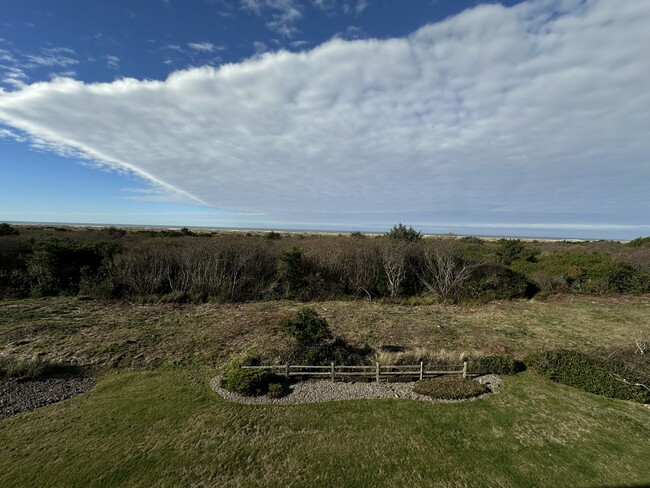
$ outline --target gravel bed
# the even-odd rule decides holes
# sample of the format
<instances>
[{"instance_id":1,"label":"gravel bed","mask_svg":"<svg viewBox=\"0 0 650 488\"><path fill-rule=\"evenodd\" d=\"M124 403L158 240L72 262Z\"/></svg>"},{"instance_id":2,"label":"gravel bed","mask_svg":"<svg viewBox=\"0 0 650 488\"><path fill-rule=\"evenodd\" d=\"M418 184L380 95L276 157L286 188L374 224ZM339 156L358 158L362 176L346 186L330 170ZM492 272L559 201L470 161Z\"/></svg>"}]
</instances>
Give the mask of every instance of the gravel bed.
<instances>
[{"instance_id":1,"label":"gravel bed","mask_svg":"<svg viewBox=\"0 0 650 488\"><path fill-rule=\"evenodd\" d=\"M53 403L64 400L87 391L95 386L95 380L91 378L61 375L59 376L40 379L21 381L6 381L0 382L0 419L1 419Z\"/></svg>"},{"instance_id":2,"label":"gravel bed","mask_svg":"<svg viewBox=\"0 0 650 488\"><path fill-rule=\"evenodd\" d=\"M428 402L453 403L460 401L469 401L484 397L498 390L502 383L502 379L495 375L486 375L474 379L489 387L490 392L467 400L435 400L427 396L418 394L412 390L416 382L399 382L391 383L333 382L325 380L312 380L299 382L290 385L288 394L280 398L270 398L266 396L250 397L231 392L219 386L220 376L213 377L209 384L213 390L225 399L235 403L248 404L266 404L283 405L313 403L332 401L360 399L403 399L418 400Z\"/></svg>"}]
</instances>

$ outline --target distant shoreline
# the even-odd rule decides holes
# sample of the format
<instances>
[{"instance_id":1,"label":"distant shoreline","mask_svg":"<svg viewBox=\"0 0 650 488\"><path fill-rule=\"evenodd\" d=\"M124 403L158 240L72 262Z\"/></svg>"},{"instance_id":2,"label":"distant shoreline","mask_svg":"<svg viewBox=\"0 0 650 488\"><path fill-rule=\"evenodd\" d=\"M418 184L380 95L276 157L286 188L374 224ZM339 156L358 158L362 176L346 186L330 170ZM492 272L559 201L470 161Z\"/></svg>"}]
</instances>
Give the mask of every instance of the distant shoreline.
<instances>
[{"instance_id":1,"label":"distant shoreline","mask_svg":"<svg viewBox=\"0 0 650 488\"><path fill-rule=\"evenodd\" d=\"M181 225L153 225L131 224L84 223L52 222L3 221L12 225L27 227L33 226L60 227L76 229L85 228L97 229L108 228L114 228L128 230L178 230L185 228L197 232L251 233L264 233L273 232L297 235L321 235L328 236L347 235L358 232L371 237L382 236L384 232L345 230L284 229L272 228L249 228ZM502 239L518 239L524 241L533 241L556 242L560 241L575 242L604 241L626 243L631 239L586 238L564 237L550 237L483 234L431 233L422 232L423 237L428 238L457 237L455 238L475 237L490 241Z\"/></svg>"}]
</instances>

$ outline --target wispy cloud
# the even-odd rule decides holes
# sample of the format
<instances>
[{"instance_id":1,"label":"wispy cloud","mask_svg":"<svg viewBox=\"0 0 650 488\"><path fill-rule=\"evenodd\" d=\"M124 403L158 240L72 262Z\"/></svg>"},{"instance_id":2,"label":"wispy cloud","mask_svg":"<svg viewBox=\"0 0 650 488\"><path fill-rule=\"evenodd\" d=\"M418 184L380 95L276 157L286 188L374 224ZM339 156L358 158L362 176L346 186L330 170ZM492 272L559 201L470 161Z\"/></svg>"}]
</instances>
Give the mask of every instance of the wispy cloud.
<instances>
[{"instance_id":1,"label":"wispy cloud","mask_svg":"<svg viewBox=\"0 0 650 488\"><path fill-rule=\"evenodd\" d=\"M268 29L277 33L286 38L293 38L300 30L294 25L303 17L301 4L294 0L240 0L242 8L251 12L257 15L262 15L269 11L270 19L265 24Z\"/></svg>"},{"instance_id":2,"label":"wispy cloud","mask_svg":"<svg viewBox=\"0 0 650 488\"><path fill-rule=\"evenodd\" d=\"M186 45L191 49L197 51L209 53L221 50L223 50L223 48L219 46L215 46L213 43L207 42L190 42Z\"/></svg>"},{"instance_id":3,"label":"wispy cloud","mask_svg":"<svg viewBox=\"0 0 650 488\"><path fill-rule=\"evenodd\" d=\"M119 70L120 66L120 59L118 56L112 55L108 55L104 56L104 58L106 60L106 64L109 69Z\"/></svg>"},{"instance_id":4,"label":"wispy cloud","mask_svg":"<svg viewBox=\"0 0 650 488\"><path fill-rule=\"evenodd\" d=\"M76 55L74 50L67 48L48 48L41 50L40 54L29 54L25 56L26 60L22 67L30 68L46 66L47 67L66 67L79 64L78 59L71 57Z\"/></svg>"},{"instance_id":5,"label":"wispy cloud","mask_svg":"<svg viewBox=\"0 0 650 488\"><path fill-rule=\"evenodd\" d=\"M50 150L72 150L117 169L132 171L152 181L219 208L248 212L263 212L276 221L311 221L326 210L334 223L364 218L374 225L411 217L410 222L471 222L495 226L546 225L633 226L645 225L650 211L650 140L647 136L650 126L650 59L645 51L650 42L650 3L601 0L538 0L507 8L497 4L483 5L418 30L408 37L385 40L334 40L298 54L282 51L215 68L205 67L176 72L164 81L118 80L112 83L88 84L65 78L0 94L0 121L30 136Z\"/></svg>"}]
</instances>

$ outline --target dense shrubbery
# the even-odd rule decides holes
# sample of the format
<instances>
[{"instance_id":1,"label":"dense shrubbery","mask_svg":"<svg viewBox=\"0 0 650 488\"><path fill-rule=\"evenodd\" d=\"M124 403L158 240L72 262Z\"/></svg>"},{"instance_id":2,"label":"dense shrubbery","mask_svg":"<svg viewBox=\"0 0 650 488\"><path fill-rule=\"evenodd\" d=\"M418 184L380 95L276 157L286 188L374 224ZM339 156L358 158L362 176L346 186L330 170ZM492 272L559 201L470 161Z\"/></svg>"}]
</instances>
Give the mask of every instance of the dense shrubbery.
<instances>
[{"instance_id":1,"label":"dense shrubbery","mask_svg":"<svg viewBox=\"0 0 650 488\"><path fill-rule=\"evenodd\" d=\"M579 388L587 392L625 400L630 400L642 403L650 403L650 372L646 370L645 372L634 369L621 360L609 358L593 354L588 354L570 350L556 350L533 355L526 360L527 365L547 378L560 383Z\"/></svg>"},{"instance_id":2,"label":"dense shrubbery","mask_svg":"<svg viewBox=\"0 0 650 488\"><path fill-rule=\"evenodd\" d=\"M19 235L19 230L14 227L6 223L0 223L0 236L14 236Z\"/></svg>"},{"instance_id":3,"label":"dense shrubbery","mask_svg":"<svg viewBox=\"0 0 650 488\"><path fill-rule=\"evenodd\" d=\"M513 374L523 370L523 364L517 362L513 357L506 355L494 355L492 356L481 356L469 358L468 365L468 372L482 374Z\"/></svg>"},{"instance_id":4,"label":"dense shrubbery","mask_svg":"<svg viewBox=\"0 0 650 488\"><path fill-rule=\"evenodd\" d=\"M281 235L277 232L254 235L197 233L188 229L159 231L114 229L21 228L17 235L13 226L3 226L0 241L0 297L16 297L34 295L81 294L97 297L124 298L148 301L200 302L209 301L231 302L274 299L321 300L345 297L384 298L399 301L413 296L412 303L485 302L495 299L530 298L540 291L546 295L559 292L599 294L650 292L650 248L645 246L646 238L640 238L626 245L612 242L576 243L530 243L509 239L492 242L474 238L423 238L417 230L400 224L385 235L377 237Z\"/></svg>"},{"instance_id":5,"label":"dense shrubbery","mask_svg":"<svg viewBox=\"0 0 650 488\"><path fill-rule=\"evenodd\" d=\"M434 399L449 400L457 400L471 398L489 392L488 388L477 381L465 378L454 376L442 376L434 378L420 381L414 385L413 391L419 394L428 396Z\"/></svg>"}]
</instances>

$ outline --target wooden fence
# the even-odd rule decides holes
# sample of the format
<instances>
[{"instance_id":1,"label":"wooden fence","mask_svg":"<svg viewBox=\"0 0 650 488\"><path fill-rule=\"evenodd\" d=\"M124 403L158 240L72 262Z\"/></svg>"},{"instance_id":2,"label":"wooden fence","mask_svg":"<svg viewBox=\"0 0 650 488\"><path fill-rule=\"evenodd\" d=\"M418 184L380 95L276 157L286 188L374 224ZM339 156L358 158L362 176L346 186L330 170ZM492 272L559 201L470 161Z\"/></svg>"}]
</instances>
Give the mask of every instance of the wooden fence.
<instances>
[{"instance_id":1,"label":"wooden fence","mask_svg":"<svg viewBox=\"0 0 650 488\"><path fill-rule=\"evenodd\" d=\"M381 365L377 363L373 366L356 366L331 364L326 366L296 365L285 364L281 365L257 366L241 366L245 369L269 370L275 373L286 376L286 378L303 376L328 378L332 380L354 377L374 378L378 383L383 379L399 377L407 377L421 379L444 375L461 375L465 377L472 376L467 370L467 360L462 364L441 366L434 370L425 369L423 361L418 365Z\"/></svg>"}]
</instances>

